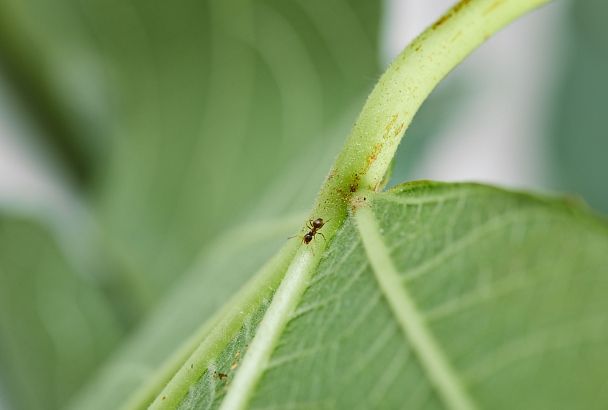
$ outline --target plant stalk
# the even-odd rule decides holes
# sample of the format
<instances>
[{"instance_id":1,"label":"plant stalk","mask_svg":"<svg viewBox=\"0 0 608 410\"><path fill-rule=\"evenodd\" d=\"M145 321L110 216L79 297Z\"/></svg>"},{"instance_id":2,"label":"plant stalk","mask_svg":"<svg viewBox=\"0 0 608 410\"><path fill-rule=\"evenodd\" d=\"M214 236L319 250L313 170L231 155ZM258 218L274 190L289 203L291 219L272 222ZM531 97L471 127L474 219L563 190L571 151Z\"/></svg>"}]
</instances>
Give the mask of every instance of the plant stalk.
<instances>
[{"instance_id":1,"label":"plant stalk","mask_svg":"<svg viewBox=\"0 0 608 410\"><path fill-rule=\"evenodd\" d=\"M328 240L347 217L349 203L354 194L366 190L378 191L383 188L383 181L401 139L420 106L440 81L468 55L493 34L518 17L546 3L551 0L461 0L402 51L386 70L369 96L345 144L321 189L310 217L314 219L320 217L331 220L324 232Z\"/></svg>"}]
</instances>

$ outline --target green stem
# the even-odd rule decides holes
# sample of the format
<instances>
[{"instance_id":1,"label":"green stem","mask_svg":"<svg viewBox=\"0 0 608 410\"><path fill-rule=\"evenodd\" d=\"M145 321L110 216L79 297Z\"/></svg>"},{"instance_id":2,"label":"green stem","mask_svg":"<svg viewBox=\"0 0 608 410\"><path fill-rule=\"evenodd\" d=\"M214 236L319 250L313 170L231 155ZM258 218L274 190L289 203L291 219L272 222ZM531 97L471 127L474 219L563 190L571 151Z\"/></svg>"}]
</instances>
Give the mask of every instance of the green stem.
<instances>
[{"instance_id":1,"label":"green stem","mask_svg":"<svg viewBox=\"0 0 608 410\"><path fill-rule=\"evenodd\" d=\"M311 218L320 217L333 220L324 231L329 240L346 217L351 197L361 190L380 191L386 173L404 133L420 106L435 87L449 72L491 35L521 15L549 1L545 0L462 0L417 38L395 59L382 76L368 98L343 148L319 193Z\"/></svg>"}]
</instances>

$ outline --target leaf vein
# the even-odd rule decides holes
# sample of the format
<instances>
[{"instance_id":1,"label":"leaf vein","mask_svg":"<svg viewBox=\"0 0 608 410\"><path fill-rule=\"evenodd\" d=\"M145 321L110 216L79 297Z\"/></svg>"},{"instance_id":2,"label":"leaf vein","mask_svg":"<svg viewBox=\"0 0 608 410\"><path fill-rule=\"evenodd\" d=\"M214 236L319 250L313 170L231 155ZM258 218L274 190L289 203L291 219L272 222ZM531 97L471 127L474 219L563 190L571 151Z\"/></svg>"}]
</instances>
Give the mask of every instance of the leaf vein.
<instances>
[{"instance_id":1,"label":"leaf vein","mask_svg":"<svg viewBox=\"0 0 608 410\"><path fill-rule=\"evenodd\" d=\"M477 407L462 385L460 377L455 372L441 348L435 339L401 279L390 257L388 249L384 243L376 220L372 210L367 207L361 207L355 215L360 235L366 252L370 260L374 274L383 293L397 321L435 389L446 406L451 409L473 409Z\"/></svg>"},{"instance_id":2,"label":"leaf vein","mask_svg":"<svg viewBox=\"0 0 608 410\"><path fill-rule=\"evenodd\" d=\"M450 257L459 252L476 243L482 238L508 226L516 222L521 222L522 218L522 211L516 211L503 214L497 217L489 219L480 225L472 229L466 234L443 247L441 251L431 257L427 258L424 262L406 271L402 275L403 281L408 282L419 278L444 262ZM399 243L391 249L397 249L401 248L403 244Z\"/></svg>"}]
</instances>

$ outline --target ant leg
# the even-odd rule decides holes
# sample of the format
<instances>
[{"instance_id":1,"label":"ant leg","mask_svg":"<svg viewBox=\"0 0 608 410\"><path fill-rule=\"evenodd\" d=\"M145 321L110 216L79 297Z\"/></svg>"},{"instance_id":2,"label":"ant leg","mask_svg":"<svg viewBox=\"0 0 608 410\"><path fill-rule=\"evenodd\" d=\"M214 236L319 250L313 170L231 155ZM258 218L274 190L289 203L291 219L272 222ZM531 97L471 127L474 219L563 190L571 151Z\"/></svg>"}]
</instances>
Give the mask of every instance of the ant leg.
<instances>
[{"instance_id":1,"label":"ant leg","mask_svg":"<svg viewBox=\"0 0 608 410\"><path fill-rule=\"evenodd\" d=\"M322 234L324 233L318 232L317 233L317 234L322 236L324 240L325 242L326 240L326 239L324 235Z\"/></svg>"}]
</instances>

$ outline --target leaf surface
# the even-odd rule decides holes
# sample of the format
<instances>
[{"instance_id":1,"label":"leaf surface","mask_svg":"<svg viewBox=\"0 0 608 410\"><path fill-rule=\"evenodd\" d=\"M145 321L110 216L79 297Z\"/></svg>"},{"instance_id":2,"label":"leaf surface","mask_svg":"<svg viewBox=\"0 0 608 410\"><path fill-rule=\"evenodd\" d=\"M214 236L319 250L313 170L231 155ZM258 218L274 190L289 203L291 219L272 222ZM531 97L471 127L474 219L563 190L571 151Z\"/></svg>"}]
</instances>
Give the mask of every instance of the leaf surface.
<instances>
[{"instance_id":1,"label":"leaf surface","mask_svg":"<svg viewBox=\"0 0 608 410\"><path fill-rule=\"evenodd\" d=\"M567 200L546 199L474 184L444 184L421 182L402 185L386 193L368 194L359 198L359 208L336 234L300 300L296 304L269 360L259 369L259 378L251 395L246 398L247 408L525 408L601 408L608 398L603 387L607 375L608 331L605 312L608 307L608 224ZM251 331L251 323L257 323L259 312L253 312L243 323L243 328L188 386L179 408L217 408L227 395L244 394L231 388L253 339L264 336ZM171 402L176 398L164 396L159 400Z\"/></svg>"}]
</instances>

